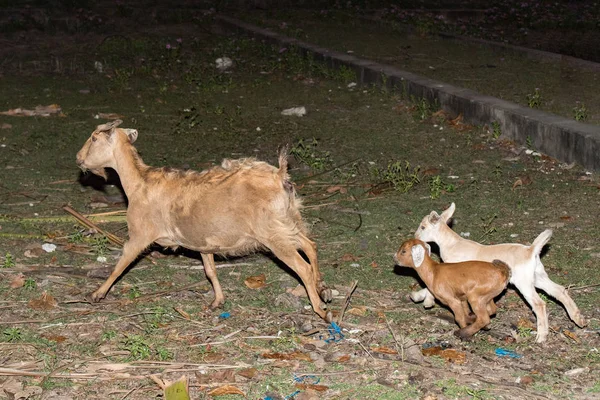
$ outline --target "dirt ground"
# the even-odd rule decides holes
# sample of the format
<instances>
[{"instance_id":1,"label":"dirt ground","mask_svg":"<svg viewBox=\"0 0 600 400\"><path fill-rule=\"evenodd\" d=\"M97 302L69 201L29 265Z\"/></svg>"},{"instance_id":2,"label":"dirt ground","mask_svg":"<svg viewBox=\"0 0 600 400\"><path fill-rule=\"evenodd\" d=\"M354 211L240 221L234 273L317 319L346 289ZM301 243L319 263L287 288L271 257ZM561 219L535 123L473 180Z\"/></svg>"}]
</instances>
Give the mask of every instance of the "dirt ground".
<instances>
[{"instance_id":1,"label":"dirt ground","mask_svg":"<svg viewBox=\"0 0 600 400\"><path fill-rule=\"evenodd\" d=\"M372 87L357 87L348 71L332 71L293 52L235 36L216 25L203 4L163 7L154 4L101 3L67 13L33 3L26 9L7 9L6 15L31 15L23 22L4 20L0 68L0 111L37 110L30 117L0 114L0 399L144 399L165 397L159 383L187 377L191 398L256 399L600 399L600 319L598 278L600 182L596 173L557 161L505 140L492 126L470 126L424 102ZM85 299L108 276L120 254L120 246L106 237L127 238L125 198L114 175L107 182L78 170L74 156L97 125L116 118L140 132L136 146L147 165L200 170L219 163L223 158L253 156L276 165L278 147L291 145L290 172L304 204L303 215L319 248L319 259L325 281L334 291L335 325L324 322L312 312L302 286L290 270L267 253L218 260L218 271L227 301L222 309L210 309L213 291L205 277L199 254L153 247L115 284L104 301L93 305ZM550 333L546 344L535 344L535 315L512 287L497 300L499 309L488 330L477 333L471 341L461 341L452 334L456 327L451 312L439 304L428 311L407 296L421 284L410 270L394 266L392 256L401 242L411 237L425 214L445 209L452 201L457 205L452 229L481 243L530 242L547 227L555 231L542 259L550 278L565 286L590 324L578 329L560 304L541 293L548 306ZM82 226L64 206L89 216L94 226ZM281 115L282 110L302 106L308 111L303 117ZM223 71L216 68L217 58L230 57L233 66Z\"/></svg>"}]
</instances>

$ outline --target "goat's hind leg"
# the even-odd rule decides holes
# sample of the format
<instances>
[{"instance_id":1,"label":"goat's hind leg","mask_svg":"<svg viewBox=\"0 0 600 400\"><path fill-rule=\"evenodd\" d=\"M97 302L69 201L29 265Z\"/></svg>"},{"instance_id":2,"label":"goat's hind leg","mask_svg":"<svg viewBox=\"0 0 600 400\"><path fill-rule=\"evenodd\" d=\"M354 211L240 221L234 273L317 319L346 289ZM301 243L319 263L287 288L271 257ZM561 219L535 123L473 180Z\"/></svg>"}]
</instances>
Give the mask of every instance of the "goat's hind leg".
<instances>
[{"instance_id":1,"label":"goat's hind leg","mask_svg":"<svg viewBox=\"0 0 600 400\"><path fill-rule=\"evenodd\" d=\"M537 320L537 329L536 342L539 343L546 341L549 329L548 322L548 316L546 310L546 304L540 297L536 291L533 281L533 275L531 278L525 279L513 279L513 283L528 303L532 308Z\"/></svg>"},{"instance_id":2,"label":"goat's hind leg","mask_svg":"<svg viewBox=\"0 0 600 400\"><path fill-rule=\"evenodd\" d=\"M420 302L424 302L423 306L426 308L432 308L435 304L435 298L430 292L427 288L425 288L418 291L414 291L410 293L410 297L412 301L416 303Z\"/></svg>"},{"instance_id":3,"label":"goat's hind leg","mask_svg":"<svg viewBox=\"0 0 600 400\"><path fill-rule=\"evenodd\" d=\"M214 261L214 255L201 253L201 257L203 262L205 273L213 288L215 295L215 297L211 305L212 308L216 308L223 304L225 300L220 283L217 276L216 269Z\"/></svg>"},{"instance_id":4,"label":"goat's hind leg","mask_svg":"<svg viewBox=\"0 0 600 400\"><path fill-rule=\"evenodd\" d=\"M577 306L564 287L552 281L547 274L542 263L539 260L536 264L535 273L535 280L534 285L563 304L571 320L580 327L585 327L588 323L581 313Z\"/></svg>"},{"instance_id":5,"label":"goat's hind leg","mask_svg":"<svg viewBox=\"0 0 600 400\"><path fill-rule=\"evenodd\" d=\"M312 269L313 279L318 290L321 298L325 303L331 302L333 297L331 289L327 288L322 279L318 264L317 247L316 243L312 241L302 234L299 235L301 249L307 256Z\"/></svg>"},{"instance_id":6,"label":"goat's hind leg","mask_svg":"<svg viewBox=\"0 0 600 400\"><path fill-rule=\"evenodd\" d=\"M124 245L122 254L111 274L105 282L94 292L90 295L92 302L98 302L105 297L113 284L121 275L124 271L138 256L144 250L154 241L144 237L135 236L130 234L130 239Z\"/></svg>"},{"instance_id":7,"label":"goat's hind leg","mask_svg":"<svg viewBox=\"0 0 600 400\"><path fill-rule=\"evenodd\" d=\"M476 320L471 324L455 332L457 336L464 340L470 339L474 334L489 324L490 320L487 308L489 302L487 299L477 298L469 299L469 302L476 316Z\"/></svg>"}]
</instances>

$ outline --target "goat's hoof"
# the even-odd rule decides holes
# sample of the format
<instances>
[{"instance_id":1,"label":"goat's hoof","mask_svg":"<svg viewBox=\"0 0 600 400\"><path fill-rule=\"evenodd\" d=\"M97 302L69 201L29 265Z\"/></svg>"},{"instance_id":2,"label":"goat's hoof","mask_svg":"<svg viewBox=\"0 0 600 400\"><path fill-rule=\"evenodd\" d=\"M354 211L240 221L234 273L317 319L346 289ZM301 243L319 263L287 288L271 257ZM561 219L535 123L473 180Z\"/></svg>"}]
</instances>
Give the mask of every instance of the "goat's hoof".
<instances>
[{"instance_id":1,"label":"goat's hoof","mask_svg":"<svg viewBox=\"0 0 600 400\"><path fill-rule=\"evenodd\" d=\"M328 323L334 322L333 321L333 315L331 311L327 311L325 315L324 320Z\"/></svg>"},{"instance_id":2,"label":"goat's hoof","mask_svg":"<svg viewBox=\"0 0 600 400\"><path fill-rule=\"evenodd\" d=\"M218 300L216 299L211 303L210 308L212 309L216 309L220 307L224 304L224 299L220 299Z\"/></svg>"},{"instance_id":3,"label":"goat's hoof","mask_svg":"<svg viewBox=\"0 0 600 400\"><path fill-rule=\"evenodd\" d=\"M574 321L576 325L581 328L585 327L588 325L588 321L580 314L579 314L574 318L573 319L573 323Z\"/></svg>"},{"instance_id":4,"label":"goat's hoof","mask_svg":"<svg viewBox=\"0 0 600 400\"><path fill-rule=\"evenodd\" d=\"M332 302L333 298L332 290L328 288L322 288L320 291L320 296L322 300L326 303Z\"/></svg>"},{"instance_id":5,"label":"goat's hoof","mask_svg":"<svg viewBox=\"0 0 600 400\"><path fill-rule=\"evenodd\" d=\"M103 293L99 293L98 291L92 292L94 293L89 294L85 297L86 299L87 300L92 303L97 303L101 301L105 296L107 294Z\"/></svg>"},{"instance_id":6,"label":"goat's hoof","mask_svg":"<svg viewBox=\"0 0 600 400\"><path fill-rule=\"evenodd\" d=\"M459 329L455 331L454 330L454 335L464 341L469 341L471 340L473 335L472 335L467 332L466 331L464 327L463 329Z\"/></svg>"}]
</instances>

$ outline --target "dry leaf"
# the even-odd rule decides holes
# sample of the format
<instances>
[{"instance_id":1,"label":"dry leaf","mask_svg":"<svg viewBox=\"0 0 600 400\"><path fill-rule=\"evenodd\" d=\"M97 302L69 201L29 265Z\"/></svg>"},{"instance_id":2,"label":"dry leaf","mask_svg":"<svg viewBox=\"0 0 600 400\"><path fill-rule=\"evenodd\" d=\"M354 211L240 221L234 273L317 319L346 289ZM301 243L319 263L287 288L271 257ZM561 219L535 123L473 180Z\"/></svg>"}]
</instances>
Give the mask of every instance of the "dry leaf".
<instances>
[{"instance_id":1,"label":"dry leaf","mask_svg":"<svg viewBox=\"0 0 600 400\"><path fill-rule=\"evenodd\" d=\"M518 321L517 323L517 327L519 328L532 329L532 330L536 328L535 327L533 323L527 318L525 318L521 317Z\"/></svg>"},{"instance_id":2,"label":"dry leaf","mask_svg":"<svg viewBox=\"0 0 600 400\"><path fill-rule=\"evenodd\" d=\"M351 356L349 355L343 355L338 358L337 362L342 363L349 361L351 358Z\"/></svg>"},{"instance_id":3,"label":"dry leaf","mask_svg":"<svg viewBox=\"0 0 600 400\"><path fill-rule=\"evenodd\" d=\"M28 304L31 309L38 310L48 310L52 309L56 307L58 303L54 297L48 294L44 291L40 297L41 298L30 300Z\"/></svg>"},{"instance_id":4,"label":"dry leaf","mask_svg":"<svg viewBox=\"0 0 600 400\"><path fill-rule=\"evenodd\" d=\"M61 343L65 341L67 338L67 337L59 335L53 335L47 334L49 335L42 335L42 337L50 341L53 341L57 343Z\"/></svg>"},{"instance_id":5,"label":"dry leaf","mask_svg":"<svg viewBox=\"0 0 600 400\"><path fill-rule=\"evenodd\" d=\"M454 125L458 125L462 124L463 116L461 112L456 118L449 120L450 124Z\"/></svg>"},{"instance_id":6,"label":"dry leaf","mask_svg":"<svg viewBox=\"0 0 600 400\"><path fill-rule=\"evenodd\" d=\"M370 265L372 268L378 268L378 265L376 261L372 261Z\"/></svg>"},{"instance_id":7,"label":"dry leaf","mask_svg":"<svg viewBox=\"0 0 600 400\"><path fill-rule=\"evenodd\" d=\"M359 260L359 258L358 257L353 255L349 253L345 253L341 258L342 261L346 261L347 262L352 261L354 262Z\"/></svg>"},{"instance_id":8,"label":"dry leaf","mask_svg":"<svg viewBox=\"0 0 600 400\"><path fill-rule=\"evenodd\" d=\"M432 176L439 175L440 171L438 168L437 168L431 167L433 168L429 168L423 171L422 175L425 176Z\"/></svg>"},{"instance_id":9,"label":"dry leaf","mask_svg":"<svg viewBox=\"0 0 600 400\"><path fill-rule=\"evenodd\" d=\"M563 329L563 334L571 339L577 343L579 343L581 342L577 335L574 333L570 331L565 329L564 331Z\"/></svg>"},{"instance_id":10,"label":"dry leaf","mask_svg":"<svg viewBox=\"0 0 600 400\"><path fill-rule=\"evenodd\" d=\"M36 106L34 110L30 110L26 109L18 108L7 110L9 111L0 112L0 115L15 116L38 116L47 117L56 114L60 116L64 116L60 106L56 104L52 104L48 106Z\"/></svg>"},{"instance_id":11,"label":"dry leaf","mask_svg":"<svg viewBox=\"0 0 600 400\"><path fill-rule=\"evenodd\" d=\"M239 375L245 378L250 379L251 379L258 375L258 370L255 368L247 368L237 372L237 375Z\"/></svg>"},{"instance_id":12,"label":"dry leaf","mask_svg":"<svg viewBox=\"0 0 600 400\"><path fill-rule=\"evenodd\" d=\"M377 347L371 349L373 352L383 354L398 354L398 352L396 350L385 347Z\"/></svg>"},{"instance_id":13,"label":"dry leaf","mask_svg":"<svg viewBox=\"0 0 600 400\"><path fill-rule=\"evenodd\" d=\"M356 306L358 307L354 307L348 310L347 313L350 314L358 316L365 316L366 314L367 309L366 306Z\"/></svg>"},{"instance_id":14,"label":"dry leaf","mask_svg":"<svg viewBox=\"0 0 600 400\"><path fill-rule=\"evenodd\" d=\"M15 276L14 277L10 284L10 288L18 288L23 287L25 282L25 278L23 274L19 274Z\"/></svg>"},{"instance_id":15,"label":"dry leaf","mask_svg":"<svg viewBox=\"0 0 600 400\"><path fill-rule=\"evenodd\" d=\"M191 318L190 314L183 310L182 308L178 307L174 307L174 310L178 312L182 317L188 320L192 319Z\"/></svg>"},{"instance_id":16,"label":"dry leaf","mask_svg":"<svg viewBox=\"0 0 600 400\"><path fill-rule=\"evenodd\" d=\"M347 193L347 188L343 186L337 185L333 186L331 186L327 188L326 187L326 192L329 193L339 192L343 194L346 193Z\"/></svg>"},{"instance_id":17,"label":"dry leaf","mask_svg":"<svg viewBox=\"0 0 600 400\"><path fill-rule=\"evenodd\" d=\"M293 289L287 289L286 292L291 294L295 296L296 297L308 297L307 294L305 287L300 284L299 284Z\"/></svg>"},{"instance_id":18,"label":"dry leaf","mask_svg":"<svg viewBox=\"0 0 600 400\"><path fill-rule=\"evenodd\" d=\"M103 119L115 120L116 119L124 119L125 117L125 116L115 113L99 113L97 114L98 118Z\"/></svg>"},{"instance_id":19,"label":"dry leaf","mask_svg":"<svg viewBox=\"0 0 600 400\"><path fill-rule=\"evenodd\" d=\"M186 376L182 376L180 379L174 382L165 382L164 395L165 400L190 400L188 384L188 379Z\"/></svg>"},{"instance_id":20,"label":"dry leaf","mask_svg":"<svg viewBox=\"0 0 600 400\"><path fill-rule=\"evenodd\" d=\"M235 394L245 396L245 393L235 386L231 385L225 385L214 389L209 392L208 393L209 396L217 396Z\"/></svg>"},{"instance_id":21,"label":"dry leaf","mask_svg":"<svg viewBox=\"0 0 600 400\"><path fill-rule=\"evenodd\" d=\"M531 377L532 376L526 375L522 377L521 376L520 382L521 384L526 385L531 384L533 382L533 378Z\"/></svg>"},{"instance_id":22,"label":"dry leaf","mask_svg":"<svg viewBox=\"0 0 600 400\"><path fill-rule=\"evenodd\" d=\"M523 183L521 179L520 178L518 179L514 182L512 186L512 190L514 190L516 187L524 185L523 184Z\"/></svg>"},{"instance_id":23,"label":"dry leaf","mask_svg":"<svg viewBox=\"0 0 600 400\"><path fill-rule=\"evenodd\" d=\"M265 274L260 274L262 275L248 277L244 282L245 285L249 288L254 289L258 289L266 286L266 278Z\"/></svg>"},{"instance_id":24,"label":"dry leaf","mask_svg":"<svg viewBox=\"0 0 600 400\"><path fill-rule=\"evenodd\" d=\"M266 353L262 354L263 358L279 360L293 360L312 361L312 360L309 354L297 351L290 353Z\"/></svg>"},{"instance_id":25,"label":"dry leaf","mask_svg":"<svg viewBox=\"0 0 600 400\"><path fill-rule=\"evenodd\" d=\"M572 217L568 215L564 215L559 218L562 220L568 221L573 219L572 218Z\"/></svg>"},{"instance_id":26,"label":"dry leaf","mask_svg":"<svg viewBox=\"0 0 600 400\"><path fill-rule=\"evenodd\" d=\"M209 379L212 382L235 382L235 371L232 369L226 369L224 370L217 371L215 372L210 374Z\"/></svg>"},{"instance_id":27,"label":"dry leaf","mask_svg":"<svg viewBox=\"0 0 600 400\"><path fill-rule=\"evenodd\" d=\"M454 349L443 349L439 346L430 347L422 350L422 354L426 356L439 356L446 360L446 361L451 362L458 364L462 364L466 363L466 355L464 352L460 352Z\"/></svg>"},{"instance_id":28,"label":"dry leaf","mask_svg":"<svg viewBox=\"0 0 600 400\"><path fill-rule=\"evenodd\" d=\"M308 384L298 383L294 385L297 389L304 390L312 390L320 392L328 391L329 387L322 385L312 384Z\"/></svg>"}]
</instances>

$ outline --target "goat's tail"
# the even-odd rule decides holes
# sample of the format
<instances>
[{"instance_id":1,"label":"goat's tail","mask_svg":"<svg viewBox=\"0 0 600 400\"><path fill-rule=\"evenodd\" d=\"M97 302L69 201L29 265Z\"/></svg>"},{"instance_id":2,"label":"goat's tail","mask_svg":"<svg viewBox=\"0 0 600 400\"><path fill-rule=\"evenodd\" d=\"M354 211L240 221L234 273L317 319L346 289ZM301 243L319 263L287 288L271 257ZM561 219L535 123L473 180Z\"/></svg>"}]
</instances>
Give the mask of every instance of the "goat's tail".
<instances>
[{"instance_id":1,"label":"goat's tail","mask_svg":"<svg viewBox=\"0 0 600 400\"><path fill-rule=\"evenodd\" d=\"M534 241L531 246L531 248L533 252L533 254L538 255L550 239L553 233L554 232L550 229L546 229L548 230L543 231Z\"/></svg>"},{"instance_id":2,"label":"goat's tail","mask_svg":"<svg viewBox=\"0 0 600 400\"><path fill-rule=\"evenodd\" d=\"M282 181L288 181L289 177L287 172L288 168L288 148L287 146L283 146L279 151L279 167L278 174Z\"/></svg>"}]
</instances>

